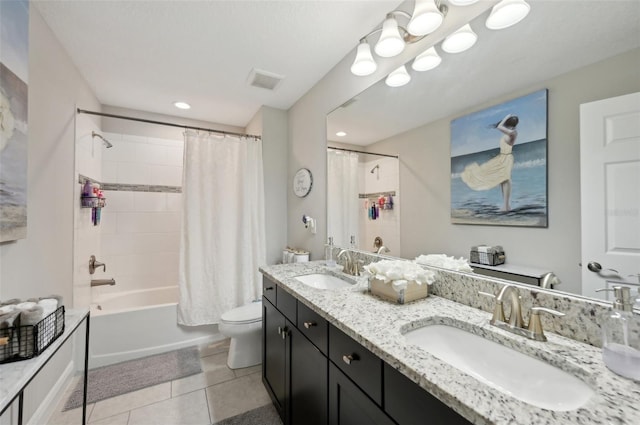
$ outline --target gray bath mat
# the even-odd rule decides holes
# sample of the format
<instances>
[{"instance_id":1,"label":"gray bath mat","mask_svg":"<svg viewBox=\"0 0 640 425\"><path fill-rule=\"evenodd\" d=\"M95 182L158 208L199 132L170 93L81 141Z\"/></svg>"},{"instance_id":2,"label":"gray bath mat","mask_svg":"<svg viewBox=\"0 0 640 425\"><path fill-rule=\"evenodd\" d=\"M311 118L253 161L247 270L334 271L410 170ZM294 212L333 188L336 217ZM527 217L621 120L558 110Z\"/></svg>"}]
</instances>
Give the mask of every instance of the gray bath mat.
<instances>
[{"instance_id":1,"label":"gray bath mat","mask_svg":"<svg viewBox=\"0 0 640 425\"><path fill-rule=\"evenodd\" d=\"M282 425L282 422L275 408L272 403L249 411L223 420L215 423L214 425Z\"/></svg>"},{"instance_id":2,"label":"gray bath mat","mask_svg":"<svg viewBox=\"0 0 640 425\"><path fill-rule=\"evenodd\" d=\"M89 370L88 379L87 404L169 381L196 374L202 372L198 347L187 348L137 359ZM83 388L83 382L81 379L67 401L63 410L73 409L82 406Z\"/></svg>"}]
</instances>

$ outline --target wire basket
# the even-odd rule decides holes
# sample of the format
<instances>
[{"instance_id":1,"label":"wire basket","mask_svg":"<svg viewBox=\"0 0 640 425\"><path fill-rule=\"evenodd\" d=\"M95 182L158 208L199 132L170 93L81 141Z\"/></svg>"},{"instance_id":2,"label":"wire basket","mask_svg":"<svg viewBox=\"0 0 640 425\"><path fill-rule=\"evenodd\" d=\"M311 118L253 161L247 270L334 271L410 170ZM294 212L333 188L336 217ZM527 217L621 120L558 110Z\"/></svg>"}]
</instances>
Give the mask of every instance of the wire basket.
<instances>
[{"instance_id":1,"label":"wire basket","mask_svg":"<svg viewBox=\"0 0 640 425\"><path fill-rule=\"evenodd\" d=\"M488 265L494 266L497 265L504 264L506 257L503 248L500 246L475 246L471 248L470 255L470 262L472 263Z\"/></svg>"},{"instance_id":2,"label":"wire basket","mask_svg":"<svg viewBox=\"0 0 640 425\"><path fill-rule=\"evenodd\" d=\"M65 312L64 306L60 306L55 311L44 318L34 325L27 325L0 329L0 363L6 363L24 360L32 358L38 355L56 340L64 332L65 324L64 316Z\"/></svg>"}]
</instances>

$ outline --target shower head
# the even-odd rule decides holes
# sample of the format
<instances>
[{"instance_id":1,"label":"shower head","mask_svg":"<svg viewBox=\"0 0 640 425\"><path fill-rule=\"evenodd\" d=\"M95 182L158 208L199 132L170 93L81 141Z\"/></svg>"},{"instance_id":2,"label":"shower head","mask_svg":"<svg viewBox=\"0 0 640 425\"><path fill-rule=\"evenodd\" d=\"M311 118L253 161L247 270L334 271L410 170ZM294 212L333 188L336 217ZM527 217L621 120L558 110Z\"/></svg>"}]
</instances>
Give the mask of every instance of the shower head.
<instances>
[{"instance_id":1,"label":"shower head","mask_svg":"<svg viewBox=\"0 0 640 425\"><path fill-rule=\"evenodd\" d=\"M373 174L376 169L379 169L379 164L378 164L372 168L370 172L371 173Z\"/></svg>"},{"instance_id":2,"label":"shower head","mask_svg":"<svg viewBox=\"0 0 640 425\"><path fill-rule=\"evenodd\" d=\"M106 148L110 148L113 147L112 143L110 142L105 138L101 135L97 133L94 131L92 131L92 138L97 138L101 139Z\"/></svg>"}]
</instances>

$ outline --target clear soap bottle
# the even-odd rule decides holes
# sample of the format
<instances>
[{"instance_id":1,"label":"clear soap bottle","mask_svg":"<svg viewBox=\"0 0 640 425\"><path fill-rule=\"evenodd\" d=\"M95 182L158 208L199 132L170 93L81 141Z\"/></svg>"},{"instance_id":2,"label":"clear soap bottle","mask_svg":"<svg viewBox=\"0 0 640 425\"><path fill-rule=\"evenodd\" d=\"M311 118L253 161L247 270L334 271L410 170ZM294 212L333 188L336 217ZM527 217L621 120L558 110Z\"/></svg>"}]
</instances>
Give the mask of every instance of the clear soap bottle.
<instances>
[{"instance_id":1,"label":"clear soap bottle","mask_svg":"<svg viewBox=\"0 0 640 425\"><path fill-rule=\"evenodd\" d=\"M613 291L615 299L611 310L602 317L603 343L603 361L608 368L619 375L635 380L640 381L640 316L633 313L633 305L634 301L631 297L630 288L621 286L614 286L613 289L602 289L602 291Z\"/></svg>"},{"instance_id":2,"label":"clear soap bottle","mask_svg":"<svg viewBox=\"0 0 640 425\"><path fill-rule=\"evenodd\" d=\"M333 257L333 247L334 249L333 241L333 237L328 237L328 242L325 246L325 264L329 267L334 267L336 266L336 262L334 258Z\"/></svg>"}]
</instances>

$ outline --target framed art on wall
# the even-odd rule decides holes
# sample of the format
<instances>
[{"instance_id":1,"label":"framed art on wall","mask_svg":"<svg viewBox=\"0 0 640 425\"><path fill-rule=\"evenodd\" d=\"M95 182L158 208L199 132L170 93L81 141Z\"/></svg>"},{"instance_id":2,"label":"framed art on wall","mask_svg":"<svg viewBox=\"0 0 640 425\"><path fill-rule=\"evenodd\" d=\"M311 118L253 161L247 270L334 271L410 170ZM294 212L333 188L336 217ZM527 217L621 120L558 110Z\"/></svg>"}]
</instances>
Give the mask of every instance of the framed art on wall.
<instances>
[{"instance_id":1,"label":"framed art on wall","mask_svg":"<svg viewBox=\"0 0 640 425\"><path fill-rule=\"evenodd\" d=\"M0 74L0 242L10 241L25 238L27 226L27 129L28 97L28 46L29 4L27 0L0 1Z\"/></svg>"},{"instance_id":2,"label":"framed art on wall","mask_svg":"<svg viewBox=\"0 0 640 425\"><path fill-rule=\"evenodd\" d=\"M475 224L532 227L548 227L547 182L547 107L548 91L544 89L456 119L451 122L451 221L456 224Z\"/></svg>"}]
</instances>

